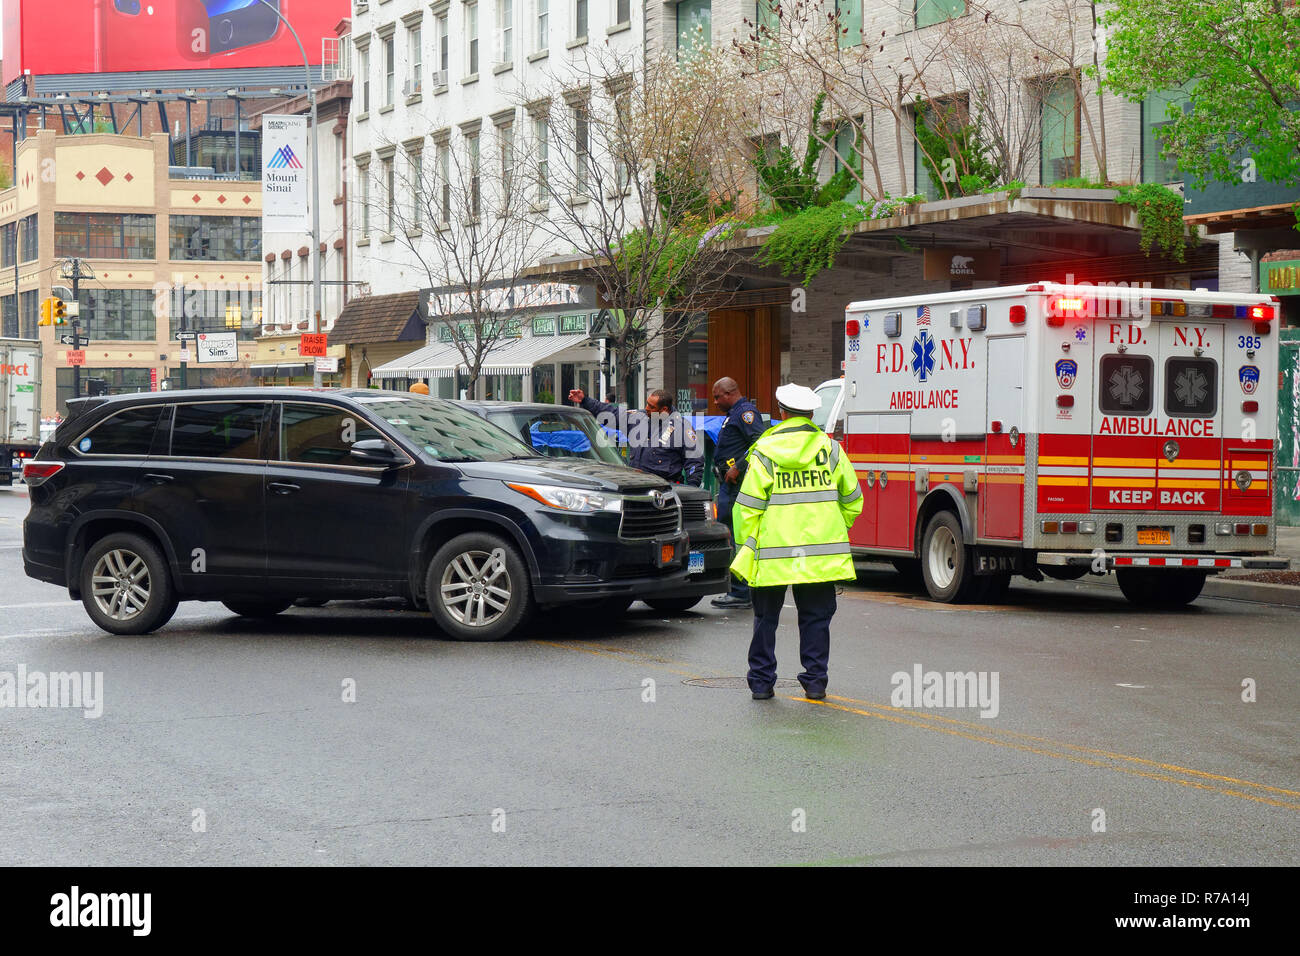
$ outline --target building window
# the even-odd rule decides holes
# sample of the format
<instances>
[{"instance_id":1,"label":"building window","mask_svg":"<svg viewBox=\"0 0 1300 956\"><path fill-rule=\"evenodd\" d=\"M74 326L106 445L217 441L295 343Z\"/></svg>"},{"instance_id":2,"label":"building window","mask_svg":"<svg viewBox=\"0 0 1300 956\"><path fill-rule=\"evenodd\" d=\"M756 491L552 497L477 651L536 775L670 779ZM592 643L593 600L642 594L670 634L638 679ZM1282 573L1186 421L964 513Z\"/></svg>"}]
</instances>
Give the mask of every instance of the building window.
<instances>
[{"instance_id":1,"label":"building window","mask_svg":"<svg viewBox=\"0 0 1300 956\"><path fill-rule=\"evenodd\" d=\"M1042 89L1040 101L1040 183L1045 185L1080 176L1080 144L1079 115L1076 86L1072 76L1059 76Z\"/></svg>"},{"instance_id":2,"label":"building window","mask_svg":"<svg viewBox=\"0 0 1300 956\"><path fill-rule=\"evenodd\" d=\"M155 293L150 289L116 289L84 288L79 291L80 321L85 335L91 340L153 341L157 338L158 330L155 312Z\"/></svg>"},{"instance_id":3,"label":"building window","mask_svg":"<svg viewBox=\"0 0 1300 956\"><path fill-rule=\"evenodd\" d=\"M392 156L382 159L382 168L385 210L385 233L390 236L396 234L396 199L394 161Z\"/></svg>"},{"instance_id":4,"label":"building window","mask_svg":"<svg viewBox=\"0 0 1300 956\"><path fill-rule=\"evenodd\" d=\"M913 113L914 124L923 120L924 128L932 135L916 134L914 147L916 192L931 201L959 195L958 177L964 172L953 164L949 168L944 161L957 143L963 141L965 130L970 123L969 101L965 93L929 100L923 104L923 108ZM922 135L930 145L922 146Z\"/></svg>"},{"instance_id":5,"label":"building window","mask_svg":"<svg viewBox=\"0 0 1300 956\"><path fill-rule=\"evenodd\" d=\"M583 104L573 108L573 120L575 135L574 150L576 195L581 196L587 195L590 158L590 142L589 117L587 106Z\"/></svg>"},{"instance_id":6,"label":"building window","mask_svg":"<svg viewBox=\"0 0 1300 956\"><path fill-rule=\"evenodd\" d=\"M548 20L549 10L549 0L535 0L535 51L543 51L548 48L549 28Z\"/></svg>"},{"instance_id":7,"label":"building window","mask_svg":"<svg viewBox=\"0 0 1300 956\"><path fill-rule=\"evenodd\" d=\"M533 119L535 145L537 160L537 189L536 200L539 205L546 204L550 197L549 182L549 122L546 116L538 116Z\"/></svg>"},{"instance_id":8,"label":"building window","mask_svg":"<svg viewBox=\"0 0 1300 956\"><path fill-rule=\"evenodd\" d=\"M588 34L588 6L589 0L574 0L574 39L585 39Z\"/></svg>"},{"instance_id":9,"label":"building window","mask_svg":"<svg viewBox=\"0 0 1300 956\"><path fill-rule=\"evenodd\" d=\"M503 215L511 208L515 158L514 153L514 126L512 122L506 122L497 125L501 167L502 197Z\"/></svg>"},{"instance_id":10,"label":"building window","mask_svg":"<svg viewBox=\"0 0 1300 956\"><path fill-rule=\"evenodd\" d=\"M10 268L17 264L17 223L11 222L0 226L0 268Z\"/></svg>"},{"instance_id":11,"label":"building window","mask_svg":"<svg viewBox=\"0 0 1300 956\"><path fill-rule=\"evenodd\" d=\"M1160 154L1164 146L1164 131L1172 123L1168 116L1168 109L1171 104L1180 107L1189 102L1189 95L1184 89L1167 92L1154 92L1147 95L1142 102L1142 182L1166 184L1181 181L1182 177L1173 158L1163 159Z\"/></svg>"},{"instance_id":12,"label":"building window","mask_svg":"<svg viewBox=\"0 0 1300 956\"><path fill-rule=\"evenodd\" d=\"M498 63L504 64L513 62L514 55L513 46L513 0L498 0L497 5L498 28L497 35L497 51Z\"/></svg>"},{"instance_id":13,"label":"building window","mask_svg":"<svg viewBox=\"0 0 1300 956\"><path fill-rule=\"evenodd\" d=\"M0 336L8 338L16 337L19 330L19 320L16 301L13 294L0 297Z\"/></svg>"},{"instance_id":14,"label":"building window","mask_svg":"<svg viewBox=\"0 0 1300 956\"><path fill-rule=\"evenodd\" d=\"M260 333L263 322L261 289L235 287L227 288L191 287L182 285L172 288L170 300L169 339L176 340L179 330L235 331L240 340L252 340ZM284 321L292 321L292 307ZM285 278L291 274L286 267Z\"/></svg>"},{"instance_id":15,"label":"building window","mask_svg":"<svg viewBox=\"0 0 1300 956\"><path fill-rule=\"evenodd\" d=\"M863 0L836 0L836 11L838 19L838 44L840 48L848 48L862 44L863 9ZM768 0L759 0L760 12ZM929 0L919 0L919 2L929 2Z\"/></svg>"},{"instance_id":16,"label":"building window","mask_svg":"<svg viewBox=\"0 0 1300 956\"><path fill-rule=\"evenodd\" d=\"M444 141L437 144L437 191L438 217L440 226L448 226L450 222L451 202L450 169L450 144Z\"/></svg>"},{"instance_id":17,"label":"building window","mask_svg":"<svg viewBox=\"0 0 1300 956\"><path fill-rule=\"evenodd\" d=\"M676 8L676 37L677 59L680 61L687 58L697 51L711 48L711 0L680 0Z\"/></svg>"},{"instance_id":18,"label":"building window","mask_svg":"<svg viewBox=\"0 0 1300 956\"><path fill-rule=\"evenodd\" d=\"M39 318L40 296L39 290L29 290L21 293L20 337L34 339L39 337L38 326Z\"/></svg>"},{"instance_id":19,"label":"building window","mask_svg":"<svg viewBox=\"0 0 1300 956\"><path fill-rule=\"evenodd\" d=\"M370 110L370 64L369 47L359 49L358 64L358 71L361 77L361 113L366 115Z\"/></svg>"},{"instance_id":20,"label":"building window","mask_svg":"<svg viewBox=\"0 0 1300 956\"><path fill-rule=\"evenodd\" d=\"M445 13L437 17L436 22L437 51L436 70L434 81L434 87L447 86L449 73L449 48L448 17Z\"/></svg>"},{"instance_id":21,"label":"building window","mask_svg":"<svg viewBox=\"0 0 1300 956\"><path fill-rule=\"evenodd\" d=\"M833 169L836 173L847 165L856 173L852 186L843 201L854 203L861 201L861 192L862 158L858 136L858 129L852 124L842 125L837 131L834 140L834 158Z\"/></svg>"},{"instance_id":22,"label":"building window","mask_svg":"<svg viewBox=\"0 0 1300 956\"><path fill-rule=\"evenodd\" d=\"M479 41L478 30L478 15L477 2L465 4L467 55L467 76L478 75L478 45Z\"/></svg>"},{"instance_id":23,"label":"building window","mask_svg":"<svg viewBox=\"0 0 1300 956\"><path fill-rule=\"evenodd\" d=\"M371 195L370 172L368 165L357 165L357 179L361 233L363 239L370 237L370 219Z\"/></svg>"},{"instance_id":24,"label":"building window","mask_svg":"<svg viewBox=\"0 0 1300 956\"><path fill-rule=\"evenodd\" d=\"M106 259L154 259L156 218L152 215L92 214L55 212L55 258L76 257Z\"/></svg>"},{"instance_id":25,"label":"building window","mask_svg":"<svg viewBox=\"0 0 1300 956\"><path fill-rule=\"evenodd\" d=\"M938 23L964 15L966 11L965 0L915 0L915 21L918 28ZM861 22L860 7L859 9L859 26Z\"/></svg>"},{"instance_id":26,"label":"building window","mask_svg":"<svg viewBox=\"0 0 1300 956\"><path fill-rule=\"evenodd\" d=\"M21 220L20 238L21 250L21 261L26 262L37 260L39 256L39 228L36 214L32 214Z\"/></svg>"},{"instance_id":27,"label":"building window","mask_svg":"<svg viewBox=\"0 0 1300 956\"><path fill-rule=\"evenodd\" d=\"M424 184L423 179L423 154L421 149L411 149L408 153L408 160L411 183L411 224L413 229L420 229L423 225Z\"/></svg>"},{"instance_id":28,"label":"building window","mask_svg":"<svg viewBox=\"0 0 1300 956\"><path fill-rule=\"evenodd\" d=\"M391 35L383 39L383 58L385 77L385 106L393 105L395 94L395 38Z\"/></svg>"},{"instance_id":29,"label":"building window","mask_svg":"<svg viewBox=\"0 0 1300 956\"><path fill-rule=\"evenodd\" d=\"M469 210L471 219L477 221L480 215L480 202L481 198L480 179L480 141L478 132L466 135L466 148L468 160L469 182Z\"/></svg>"},{"instance_id":30,"label":"building window","mask_svg":"<svg viewBox=\"0 0 1300 956\"><path fill-rule=\"evenodd\" d=\"M257 217L186 216L172 215L169 222L170 240L170 257L175 260L239 261L255 262L261 259L261 220Z\"/></svg>"},{"instance_id":31,"label":"building window","mask_svg":"<svg viewBox=\"0 0 1300 956\"><path fill-rule=\"evenodd\" d=\"M614 101L615 108L616 126L613 148L614 184L617 194L624 194L630 186L630 169L629 156L633 155L631 147L631 94L625 90L616 95Z\"/></svg>"},{"instance_id":32,"label":"building window","mask_svg":"<svg viewBox=\"0 0 1300 956\"><path fill-rule=\"evenodd\" d=\"M418 24L408 28L408 56L410 67L410 77L408 81L408 88L410 95L422 92L423 55L422 50L422 28Z\"/></svg>"},{"instance_id":33,"label":"building window","mask_svg":"<svg viewBox=\"0 0 1300 956\"><path fill-rule=\"evenodd\" d=\"M630 24L630 0L616 0L615 5L615 25Z\"/></svg>"}]
</instances>

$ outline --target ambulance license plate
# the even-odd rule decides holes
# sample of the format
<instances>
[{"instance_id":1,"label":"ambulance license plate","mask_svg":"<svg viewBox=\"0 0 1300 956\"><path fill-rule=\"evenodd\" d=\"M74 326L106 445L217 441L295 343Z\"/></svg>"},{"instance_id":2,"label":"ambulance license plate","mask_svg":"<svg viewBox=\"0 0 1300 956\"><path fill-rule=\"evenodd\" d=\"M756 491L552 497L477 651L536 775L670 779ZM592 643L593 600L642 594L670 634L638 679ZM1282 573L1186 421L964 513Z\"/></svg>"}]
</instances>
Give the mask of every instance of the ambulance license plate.
<instances>
[{"instance_id":1,"label":"ambulance license plate","mask_svg":"<svg viewBox=\"0 0 1300 956\"><path fill-rule=\"evenodd\" d=\"M701 573L705 570L704 561L704 555L702 551L691 551L689 554L689 559L688 574L694 574Z\"/></svg>"},{"instance_id":2,"label":"ambulance license plate","mask_svg":"<svg viewBox=\"0 0 1300 956\"><path fill-rule=\"evenodd\" d=\"M1137 532L1137 541L1138 545L1171 545L1172 541L1172 535L1170 530L1162 528L1140 528Z\"/></svg>"}]
</instances>

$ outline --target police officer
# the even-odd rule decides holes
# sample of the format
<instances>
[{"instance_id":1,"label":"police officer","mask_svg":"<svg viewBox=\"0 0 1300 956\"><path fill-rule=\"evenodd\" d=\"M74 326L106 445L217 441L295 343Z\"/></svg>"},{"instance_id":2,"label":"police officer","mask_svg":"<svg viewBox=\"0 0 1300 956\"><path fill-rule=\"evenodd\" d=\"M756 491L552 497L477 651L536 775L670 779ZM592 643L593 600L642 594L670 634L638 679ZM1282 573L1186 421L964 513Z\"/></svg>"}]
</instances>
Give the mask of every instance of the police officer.
<instances>
[{"instance_id":1,"label":"police officer","mask_svg":"<svg viewBox=\"0 0 1300 956\"><path fill-rule=\"evenodd\" d=\"M703 464L698 437L691 425L674 411L672 395L664 390L656 390L648 395L644 412L627 409L625 421L620 421L620 430L626 434L631 448L628 460L631 467L662 477L671 482L680 482L697 486L702 483ZM621 416L617 405L600 402L588 396L580 388L569 391L569 400L595 415Z\"/></svg>"},{"instance_id":2,"label":"police officer","mask_svg":"<svg viewBox=\"0 0 1300 956\"><path fill-rule=\"evenodd\" d=\"M717 501L718 520L733 530L733 543L741 540L735 533L733 522L733 506L746 470L745 454L765 429L761 414L753 402L743 396L736 381L729 377L722 377L713 386L714 402L727 417L715 445L714 468L719 481ZM711 600L714 607L734 609L751 607L750 587L741 579L732 574L729 593Z\"/></svg>"},{"instance_id":3,"label":"police officer","mask_svg":"<svg viewBox=\"0 0 1300 956\"><path fill-rule=\"evenodd\" d=\"M836 608L835 582L856 577L847 532L863 508L862 492L854 469L839 445L809 419L822 400L808 387L789 384L777 388L776 397L785 419L764 433L749 451L749 466L734 507L735 534L741 545L731 570L749 582L755 614L747 678L754 700L771 699L777 675L776 633L787 587L792 585L800 628L801 683L809 700L824 700L828 676L829 625Z\"/></svg>"}]
</instances>

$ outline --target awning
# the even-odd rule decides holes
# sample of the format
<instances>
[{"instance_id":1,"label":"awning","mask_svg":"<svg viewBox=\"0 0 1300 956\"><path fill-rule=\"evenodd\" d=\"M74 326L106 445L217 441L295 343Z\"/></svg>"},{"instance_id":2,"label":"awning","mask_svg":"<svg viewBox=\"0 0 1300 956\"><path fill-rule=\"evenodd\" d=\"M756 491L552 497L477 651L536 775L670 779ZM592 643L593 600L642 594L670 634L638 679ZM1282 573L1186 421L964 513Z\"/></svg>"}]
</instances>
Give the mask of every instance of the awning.
<instances>
[{"instance_id":1,"label":"awning","mask_svg":"<svg viewBox=\"0 0 1300 956\"><path fill-rule=\"evenodd\" d=\"M570 349L594 348L593 340L581 335L530 336L501 343L490 352L481 370L485 374L516 375L529 375L536 364ZM451 377L458 367L463 371L467 369L459 351L454 345L442 343L428 346L372 369L371 375L377 379L425 377L437 378Z\"/></svg>"},{"instance_id":2,"label":"awning","mask_svg":"<svg viewBox=\"0 0 1300 956\"><path fill-rule=\"evenodd\" d=\"M260 377L266 377L274 375L288 375L305 374L309 368L315 367L305 363L299 363L273 364L253 364L249 366L250 370Z\"/></svg>"}]
</instances>

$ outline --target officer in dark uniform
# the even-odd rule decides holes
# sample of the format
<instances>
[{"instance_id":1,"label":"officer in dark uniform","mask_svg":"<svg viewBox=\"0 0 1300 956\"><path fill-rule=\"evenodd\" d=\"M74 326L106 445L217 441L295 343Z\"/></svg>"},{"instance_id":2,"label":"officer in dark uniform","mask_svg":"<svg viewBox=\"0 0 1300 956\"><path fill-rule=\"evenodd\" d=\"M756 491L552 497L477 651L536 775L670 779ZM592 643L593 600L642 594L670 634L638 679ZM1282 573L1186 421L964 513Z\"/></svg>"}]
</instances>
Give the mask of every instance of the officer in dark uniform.
<instances>
[{"instance_id":1,"label":"officer in dark uniform","mask_svg":"<svg viewBox=\"0 0 1300 956\"><path fill-rule=\"evenodd\" d=\"M588 396L580 388L569 391L569 400L595 415L613 416L618 419L618 427L628 438L630 448L628 460L631 467L662 477L671 482L701 485L703 477L703 460L698 437L691 425L674 411L672 395L665 390L656 390L648 395L644 412L628 409L623 413L616 404L602 403Z\"/></svg>"},{"instance_id":2,"label":"officer in dark uniform","mask_svg":"<svg viewBox=\"0 0 1300 956\"><path fill-rule=\"evenodd\" d=\"M717 504L719 521L732 528L734 545L734 528L732 522L732 509L746 470L746 455L750 447L765 430L761 414L755 405L742 395L735 380L724 376L713 385L714 403L728 416L715 445L714 465L719 481ZM730 593L711 600L713 606L723 608L747 608L751 606L750 588L744 581L732 574Z\"/></svg>"}]
</instances>

